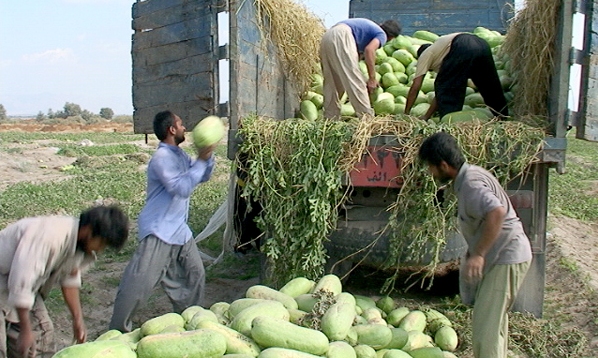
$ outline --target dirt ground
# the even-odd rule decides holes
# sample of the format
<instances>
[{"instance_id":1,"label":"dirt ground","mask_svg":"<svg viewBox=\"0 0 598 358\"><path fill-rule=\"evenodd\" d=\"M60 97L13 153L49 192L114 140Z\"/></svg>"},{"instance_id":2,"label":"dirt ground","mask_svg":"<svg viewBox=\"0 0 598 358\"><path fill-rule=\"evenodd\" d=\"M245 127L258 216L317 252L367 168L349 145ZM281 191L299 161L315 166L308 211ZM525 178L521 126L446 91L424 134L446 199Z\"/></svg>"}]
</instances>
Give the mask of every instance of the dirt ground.
<instances>
[{"instance_id":1,"label":"dirt ground","mask_svg":"<svg viewBox=\"0 0 598 358\"><path fill-rule=\"evenodd\" d=\"M595 328L598 324L598 302L584 299L586 290L598 290L598 223L587 223L564 217L551 217L549 221L545 301L545 310L549 308L563 311L571 315L574 327L585 333L590 343L592 357L598 357L598 332ZM16 143L10 145L14 150L0 151L0 170L4 179L0 183L0 191L8 186L21 181L37 182L59 180L67 175L60 171L61 167L72 163L76 158L55 155L58 148L48 147L44 141L39 141L32 145L23 146ZM83 302L86 325L88 329L89 338L93 339L107 329L117 288L113 282L118 282L126 263L114 262L86 273L83 279L87 286L93 288L94 301L93 308ZM241 280L216 278L207 281L205 306L222 301L230 302L243 296L247 288L258 283L258 279ZM132 131L131 124L121 124L94 126L79 126L26 124L0 124L0 131L12 130L62 132L88 131L123 132ZM171 306L167 298L158 289L149 302L136 316L137 322L171 311ZM66 310L54 316L54 322L56 327L58 346L62 347L71 343L72 332L69 316ZM243 267L243 262L252 260L249 255L239 259L238 266L233 269L238 271L238 277L244 277L243 272L252 268ZM574 267L573 271L562 267Z\"/></svg>"}]
</instances>

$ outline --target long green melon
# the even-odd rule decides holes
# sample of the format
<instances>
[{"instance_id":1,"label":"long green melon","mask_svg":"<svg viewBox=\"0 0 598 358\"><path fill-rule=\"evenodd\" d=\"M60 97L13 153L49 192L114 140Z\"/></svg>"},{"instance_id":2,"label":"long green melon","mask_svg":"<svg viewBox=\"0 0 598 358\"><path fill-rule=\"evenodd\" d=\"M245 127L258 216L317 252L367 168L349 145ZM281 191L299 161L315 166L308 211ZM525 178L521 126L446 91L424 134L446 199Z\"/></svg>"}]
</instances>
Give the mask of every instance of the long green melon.
<instances>
[{"instance_id":1,"label":"long green melon","mask_svg":"<svg viewBox=\"0 0 598 358\"><path fill-rule=\"evenodd\" d=\"M448 351L454 351L458 344L458 336L456 332L452 327L447 326L443 326L437 330L434 337L434 341L438 347L439 347L443 350Z\"/></svg>"},{"instance_id":2,"label":"long green melon","mask_svg":"<svg viewBox=\"0 0 598 358\"><path fill-rule=\"evenodd\" d=\"M294 298L302 294L306 294L311 292L311 291L315 286L315 282L304 277L296 277L285 284L279 291L290 296Z\"/></svg>"},{"instance_id":3,"label":"long green melon","mask_svg":"<svg viewBox=\"0 0 598 358\"><path fill-rule=\"evenodd\" d=\"M383 358L412 358L411 355L399 349L390 349L384 354Z\"/></svg>"},{"instance_id":4,"label":"long green melon","mask_svg":"<svg viewBox=\"0 0 598 358\"><path fill-rule=\"evenodd\" d=\"M433 347L433 338L424 333L416 330L408 331L408 338L407 343L403 346L402 350L409 352L420 348Z\"/></svg>"},{"instance_id":5,"label":"long green melon","mask_svg":"<svg viewBox=\"0 0 598 358\"><path fill-rule=\"evenodd\" d=\"M145 337L146 336L160 333L163 329L169 326L174 325L185 326L185 321L183 317L179 314L175 313L167 313L165 314L148 320L141 325L141 335Z\"/></svg>"},{"instance_id":6,"label":"long green melon","mask_svg":"<svg viewBox=\"0 0 598 358\"><path fill-rule=\"evenodd\" d=\"M134 344L138 342L142 337L140 328L138 328L128 333L124 333L115 337L111 338L111 340L116 340L121 341L126 343L130 343Z\"/></svg>"},{"instance_id":7,"label":"long green melon","mask_svg":"<svg viewBox=\"0 0 598 358\"><path fill-rule=\"evenodd\" d=\"M329 274L324 276L319 280L314 288L314 292L322 291L326 291L330 292L335 296L342 292L342 284L338 276L333 274Z\"/></svg>"},{"instance_id":8,"label":"long green melon","mask_svg":"<svg viewBox=\"0 0 598 358\"><path fill-rule=\"evenodd\" d=\"M257 358L322 358L312 354L290 349L275 347L274 347L263 350Z\"/></svg>"},{"instance_id":9,"label":"long green melon","mask_svg":"<svg viewBox=\"0 0 598 358\"><path fill-rule=\"evenodd\" d=\"M100 341L112 339L118 336L122 335L122 332L118 331L120 330L112 329L100 335L95 341Z\"/></svg>"},{"instance_id":10,"label":"long green melon","mask_svg":"<svg viewBox=\"0 0 598 358\"><path fill-rule=\"evenodd\" d=\"M398 327L403 329L408 332L415 330L421 332L423 332L425 328L427 323L426 316L422 311L418 310L413 310L408 313L401 321L398 326Z\"/></svg>"},{"instance_id":11,"label":"long green melon","mask_svg":"<svg viewBox=\"0 0 598 358\"><path fill-rule=\"evenodd\" d=\"M345 339L353 324L356 314L355 305L345 301L341 301L334 304L328 308L328 309L322 317L321 322L321 331L332 341L342 340Z\"/></svg>"},{"instance_id":12,"label":"long green melon","mask_svg":"<svg viewBox=\"0 0 598 358\"><path fill-rule=\"evenodd\" d=\"M137 346L137 358L173 358L188 357L219 358L226 353L227 346L226 341L223 335L212 330L198 329L198 330L176 333L159 334L147 336L141 339Z\"/></svg>"},{"instance_id":13,"label":"long green melon","mask_svg":"<svg viewBox=\"0 0 598 358\"><path fill-rule=\"evenodd\" d=\"M355 352L356 352L356 358L376 358L376 351L371 347L367 345L361 345L361 344L353 347Z\"/></svg>"},{"instance_id":14,"label":"long green melon","mask_svg":"<svg viewBox=\"0 0 598 358\"><path fill-rule=\"evenodd\" d=\"M185 324L185 329L188 330L193 330L197 328L198 328L199 323L206 320L218 323L220 321L219 320L215 313L209 310L208 310L203 309L197 312L196 312L194 316L190 319L190 321Z\"/></svg>"},{"instance_id":15,"label":"long green melon","mask_svg":"<svg viewBox=\"0 0 598 358\"><path fill-rule=\"evenodd\" d=\"M450 321L445 315L438 311L432 308L427 308L422 311L426 314L427 326L428 330L433 334L439 329L444 326L452 327L452 323Z\"/></svg>"},{"instance_id":16,"label":"long green melon","mask_svg":"<svg viewBox=\"0 0 598 358\"><path fill-rule=\"evenodd\" d=\"M288 311L290 316L289 321L297 325L301 325L302 320L303 320L308 313L308 312L303 311L298 309L289 309Z\"/></svg>"},{"instance_id":17,"label":"long green melon","mask_svg":"<svg viewBox=\"0 0 598 358\"><path fill-rule=\"evenodd\" d=\"M352 346L346 342L342 341L333 341L335 342L330 342L328 350L326 354L326 358L356 358L356 353Z\"/></svg>"},{"instance_id":18,"label":"long green melon","mask_svg":"<svg viewBox=\"0 0 598 358\"><path fill-rule=\"evenodd\" d=\"M193 317L196 313L205 309L202 307L197 305L193 305L185 309L181 314L181 315L185 321L185 323L188 323Z\"/></svg>"},{"instance_id":19,"label":"long green melon","mask_svg":"<svg viewBox=\"0 0 598 358\"><path fill-rule=\"evenodd\" d=\"M395 309L391 311L388 315L386 319L388 323L396 327L397 327L403 318L410 312L409 308L403 306Z\"/></svg>"},{"instance_id":20,"label":"long green melon","mask_svg":"<svg viewBox=\"0 0 598 358\"><path fill-rule=\"evenodd\" d=\"M252 321L251 336L261 347L276 347L292 349L316 355L321 355L327 352L329 344L328 338L321 332L310 328L302 327L281 319L265 316L258 316Z\"/></svg>"},{"instance_id":21,"label":"long green melon","mask_svg":"<svg viewBox=\"0 0 598 358\"><path fill-rule=\"evenodd\" d=\"M56 353L52 358L83 358L81 357L90 358L136 358L137 356L130 346L123 342L115 340L103 340L101 341L97 341L74 345L65 348Z\"/></svg>"},{"instance_id":22,"label":"long green melon","mask_svg":"<svg viewBox=\"0 0 598 358\"><path fill-rule=\"evenodd\" d=\"M377 324L366 324L364 325L353 326L351 330L357 333L357 340L358 344L363 344L368 345L375 349L381 349L387 345L392 339L392 332L389 327Z\"/></svg>"},{"instance_id":23,"label":"long green melon","mask_svg":"<svg viewBox=\"0 0 598 358\"><path fill-rule=\"evenodd\" d=\"M424 348L420 348L409 352L409 355L414 358L443 358L443 353L441 349L437 347L426 347Z\"/></svg>"},{"instance_id":24,"label":"long green melon","mask_svg":"<svg viewBox=\"0 0 598 358\"><path fill-rule=\"evenodd\" d=\"M401 328L397 328L391 327L392 334L392 338L390 342L385 346L385 348L390 349L402 349L406 344L408 340L408 332Z\"/></svg>"},{"instance_id":25,"label":"long green melon","mask_svg":"<svg viewBox=\"0 0 598 358\"><path fill-rule=\"evenodd\" d=\"M263 285L255 285L248 288L246 292L246 297L249 298L261 299L272 300L280 302L288 309L297 309L298 307L297 303L293 297L287 294L282 292Z\"/></svg>"},{"instance_id":26,"label":"long green melon","mask_svg":"<svg viewBox=\"0 0 598 358\"><path fill-rule=\"evenodd\" d=\"M230 327L235 330L247 336L251 336L252 322L257 316L266 316L278 318L287 321L290 319L290 315L287 309L283 305L283 304L277 301L268 301L251 306L242 311L238 314L235 317L232 321Z\"/></svg>"},{"instance_id":27,"label":"long green melon","mask_svg":"<svg viewBox=\"0 0 598 358\"><path fill-rule=\"evenodd\" d=\"M318 299L311 294L307 293L309 294L302 294L296 297L295 298L295 302L296 301L298 305L298 309L307 312L311 312L313 308L318 301Z\"/></svg>"},{"instance_id":28,"label":"long green melon","mask_svg":"<svg viewBox=\"0 0 598 358\"><path fill-rule=\"evenodd\" d=\"M268 301L264 299L246 298L241 298L236 300L231 303L228 309L228 315L231 320L240 312L245 309L251 306Z\"/></svg>"},{"instance_id":29,"label":"long green melon","mask_svg":"<svg viewBox=\"0 0 598 358\"><path fill-rule=\"evenodd\" d=\"M199 322L198 328L212 330L217 332L224 336L227 346L226 353L233 354L245 354L253 357L257 357L261 351L261 350L254 340L228 327L221 324L208 321Z\"/></svg>"}]
</instances>

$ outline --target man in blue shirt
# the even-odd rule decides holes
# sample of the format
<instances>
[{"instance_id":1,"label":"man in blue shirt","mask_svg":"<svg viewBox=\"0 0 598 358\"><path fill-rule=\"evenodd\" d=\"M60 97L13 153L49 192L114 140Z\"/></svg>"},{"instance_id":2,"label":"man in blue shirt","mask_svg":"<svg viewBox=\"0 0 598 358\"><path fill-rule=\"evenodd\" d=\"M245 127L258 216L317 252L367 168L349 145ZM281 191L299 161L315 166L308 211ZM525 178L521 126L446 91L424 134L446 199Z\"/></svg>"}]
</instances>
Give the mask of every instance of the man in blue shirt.
<instances>
[{"instance_id":1,"label":"man in blue shirt","mask_svg":"<svg viewBox=\"0 0 598 358\"><path fill-rule=\"evenodd\" d=\"M194 160L178 146L185 140L185 129L180 118L169 110L157 114L154 119L154 131L160 143L147 168L148 183L146 204L138 217L139 244L121 279L116 298L110 328L128 332L132 329L131 317L139 306L145 303L156 285L160 283L173 304L174 311L179 313L189 306L201 304L205 282L205 273L202 261L191 231L187 223L190 197L195 187L199 184L209 180L214 167L213 146L198 149L198 158Z\"/></svg>"},{"instance_id":2,"label":"man in blue shirt","mask_svg":"<svg viewBox=\"0 0 598 358\"><path fill-rule=\"evenodd\" d=\"M401 28L397 20L388 20L379 25L370 20L362 18L353 18L339 22L327 31L323 36L320 47L320 57L324 82L324 117L329 118L340 118L340 97L346 92L349 100L355 110L357 116L361 118L365 114L373 115L368 93L373 91L379 84L375 76L375 53L377 49L400 34ZM367 82L358 66L359 54L363 54L368 71Z\"/></svg>"}]
</instances>

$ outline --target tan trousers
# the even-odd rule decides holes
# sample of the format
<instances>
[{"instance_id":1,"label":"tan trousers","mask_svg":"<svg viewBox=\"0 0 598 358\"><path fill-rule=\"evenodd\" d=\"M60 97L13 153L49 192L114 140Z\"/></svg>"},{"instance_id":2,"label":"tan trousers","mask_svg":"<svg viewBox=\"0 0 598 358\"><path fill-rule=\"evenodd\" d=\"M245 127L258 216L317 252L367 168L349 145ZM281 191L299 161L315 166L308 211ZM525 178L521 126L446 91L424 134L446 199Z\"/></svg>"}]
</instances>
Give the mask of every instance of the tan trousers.
<instances>
[{"instance_id":1,"label":"tan trousers","mask_svg":"<svg viewBox=\"0 0 598 358\"><path fill-rule=\"evenodd\" d=\"M472 328L473 334L473 350L475 358L507 358L508 346L508 312L514 303L516 295L530 266L530 261L521 264L505 265L495 265L482 279L478 288L474 304Z\"/></svg>"},{"instance_id":2,"label":"tan trousers","mask_svg":"<svg viewBox=\"0 0 598 358\"><path fill-rule=\"evenodd\" d=\"M360 117L364 114L374 115L371 107L365 79L358 66L358 58L357 47L351 29L347 25L339 24L328 30L323 36L320 47L320 57L324 81L323 85L324 97L324 116L327 118L339 118L341 111L340 98L345 91L349 100L355 110L357 116Z\"/></svg>"},{"instance_id":3,"label":"tan trousers","mask_svg":"<svg viewBox=\"0 0 598 358\"><path fill-rule=\"evenodd\" d=\"M55 352L54 332L54 328L44 303L40 296L38 295L31 310L30 318L33 331L36 338L36 353L35 357L40 358L49 358L53 356ZM19 323L11 323L7 321L3 311L0 309L0 358L21 358L17 353L17 341L20 331Z\"/></svg>"},{"instance_id":4,"label":"tan trousers","mask_svg":"<svg viewBox=\"0 0 598 358\"><path fill-rule=\"evenodd\" d=\"M150 235L140 241L138 246L123 274L116 296L113 313L109 329L116 329L122 332L130 332L133 327L132 317L139 307L145 304L156 286L160 284L172 303L174 312L180 313L189 306L202 305L205 283L205 272L202 260L195 241L191 239L183 245L170 245L152 235Z\"/></svg>"}]
</instances>

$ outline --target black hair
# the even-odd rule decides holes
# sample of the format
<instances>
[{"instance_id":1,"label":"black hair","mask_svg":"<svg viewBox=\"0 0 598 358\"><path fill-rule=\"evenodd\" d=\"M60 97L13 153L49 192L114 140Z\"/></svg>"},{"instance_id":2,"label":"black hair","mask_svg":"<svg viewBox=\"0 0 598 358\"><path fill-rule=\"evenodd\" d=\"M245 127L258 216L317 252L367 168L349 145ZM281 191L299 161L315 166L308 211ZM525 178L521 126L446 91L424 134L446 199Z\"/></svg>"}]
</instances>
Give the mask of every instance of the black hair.
<instances>
[{"instance_id":1,"label":"black hair","mask_svg":"<svg viewBox=\"0 0 598 358\"><path fill-rule=\"evenodd\" d=\"M175 124L175 115L173 112L166 110L168 111L163 111L156 114L154 118L153 125L154 132L157 138L161 141L166 139L168 133L168 129Z\"/></svg>"},{"instance_id":2,"label":"black hair","mask_svg":"<svg viewBox=\"0 0 598 358\"><path fill-rule=\"evenodd\" d=\"M465 162L465 159L459 146L456 139L448 133L442 131L434 134L425 139L419 148L418 155L419 159L424 162L438 167L442 161L446 162L449 166L459 170Z\"/></svg>"},{"instance_id":3,"label":"black hair","mask_svg":"<svg viewBox=\"0 0 598 358\"><path fill-rule=\"evenodd\" d=\"M92 237L101 237L109 247L119 250L124 246L128 237L129 222L127 217L120 208L114 205L108 206L99 206L93 207L84 211L80 214L79 228L89 225Z\"/></svg>"},{"instance_id":4,"label":"black hair","mask_svg":"<svg viewBox=\"0 0 598 358\"><path fill-rule=\"evenodd\" d=\"M392 20L387 20L383 22L380 26L382 28L386 35L388 39L397 37L401 32L402 30L401 26L397 20L394 20L390 19Z\"/></svg>"},{"instance_id":5,"label":"black hair","mask_svg":"<svg viewBox=\"0 0 598 358\"><path fill-rule=\"evenodd\" d=\"M424 44L420 46L417 51L417 57L419 58L424 51L429 47L432 45L430 44Z\"/></svg>"}]
</instances>

